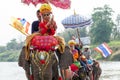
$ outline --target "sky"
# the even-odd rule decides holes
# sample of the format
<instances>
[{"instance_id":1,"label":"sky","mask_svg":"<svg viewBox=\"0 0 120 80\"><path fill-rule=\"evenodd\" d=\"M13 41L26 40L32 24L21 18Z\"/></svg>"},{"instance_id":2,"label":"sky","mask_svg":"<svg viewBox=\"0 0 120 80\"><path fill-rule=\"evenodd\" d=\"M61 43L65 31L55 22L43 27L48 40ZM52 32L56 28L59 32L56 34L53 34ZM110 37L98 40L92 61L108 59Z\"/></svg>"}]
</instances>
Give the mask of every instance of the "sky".
<instances>
[{"instance_id":1,"label":"sky","mask_svg":"<svg viewBox=\"0 0 120 80\"><path fill-rule=\"evenodd\" d=\"M10 42L10 40L14 39L14 38L18 40L18 41L22 41L25 40L26 36L21 33L9 25L10 23L10 18L12 17L21 18L25 18L28 22L33 23L31 22L37 19L36 14L36 9L37 11L40 7L40 4L39 4L35 7L34 5L30 4L29 6L22 3L21 4L21 0L1 0L0 5L0 11L1 9L0 14L0 46L2 46L6 45L6 43ZM93 8L99 7L103 7L105 4L109 5L109 7L113 9L115 12L113 16L114 20L117 14L120 14L120 4L119 6L120 1L118 0L72 0L71 3L71 8L66 10L65 10L58 8L57 8L52 5L50 6L52 6L52 10L54 15L54 17L58 26L57 33L59 32L63 32L64 30L64 28L62 24L61 23L62 20L67 17L74 14L74 9L76 13L82 15L82 16L86 16L89 17L93 11ZM30 25L29 32L30 34L31 28L31 27Z\"/></svg>"}]
</instances>

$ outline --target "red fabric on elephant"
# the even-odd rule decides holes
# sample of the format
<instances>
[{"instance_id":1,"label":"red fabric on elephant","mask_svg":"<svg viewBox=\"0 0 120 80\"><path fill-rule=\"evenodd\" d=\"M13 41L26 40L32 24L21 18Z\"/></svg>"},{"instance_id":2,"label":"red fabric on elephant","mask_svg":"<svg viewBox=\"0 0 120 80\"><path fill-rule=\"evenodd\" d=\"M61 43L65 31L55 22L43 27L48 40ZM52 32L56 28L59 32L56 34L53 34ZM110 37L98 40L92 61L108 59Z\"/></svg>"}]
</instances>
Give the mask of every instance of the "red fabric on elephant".
<instances>
[{"instance_id":1,"label":"red fabric on elephant","mask_svg":"<svg viewBox=\"0 0 120 80\"><path fill-rule=\"evenodd\" d=\"M31 41L31 47L32 45L35 50L36 50L36 49L40 51L44 50L47 51L51 50L55 50L55 45L56 47L58 43L57 40L53 37L55 36L34 36L32 40Z\"/></svg>"}]
</instances>

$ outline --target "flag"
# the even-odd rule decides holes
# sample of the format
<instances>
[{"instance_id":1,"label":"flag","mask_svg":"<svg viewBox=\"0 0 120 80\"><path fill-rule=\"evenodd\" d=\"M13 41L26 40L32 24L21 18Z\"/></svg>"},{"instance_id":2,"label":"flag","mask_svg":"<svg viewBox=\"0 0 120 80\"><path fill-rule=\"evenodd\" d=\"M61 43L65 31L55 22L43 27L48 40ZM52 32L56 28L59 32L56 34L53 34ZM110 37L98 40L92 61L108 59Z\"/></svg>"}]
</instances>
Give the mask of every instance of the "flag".
<instances>
[{"instance_id":1,"label":"flag","mask_svg":"<svg viewBox=\"0 0 120 80\"><path fill-rule=\"evenodd\" d=\"M25 35L29 35L28 31L29 29L30 23L28 22L23 18L24 19L19 18L11 17L11 21L10 25L14 28L16 29Z\"/></svg>"},{"instance_id":2,"label":"flag","mask_svg":"<svg viewBox=\"0 0 120 80\"><path fill-rule=\"evenodd\" d=\"M26 33L28 33L29 28L30 24L30 23L25 20L27 19L22 18L24 19L19 18L18 19L24 28Z\"/></svg>"},{"instance_id":3,"label":"flag","mask_svg":"<svg viewBox=\"0 0 120 80\"><path fill-rule=\"evenodd\" d=\"M112 54L112 50L110 48L106 43L102 43L102 44L95 48L93 49L101 53L104 58L105 56L105 58Z\"/></svg>"}]
</instances>

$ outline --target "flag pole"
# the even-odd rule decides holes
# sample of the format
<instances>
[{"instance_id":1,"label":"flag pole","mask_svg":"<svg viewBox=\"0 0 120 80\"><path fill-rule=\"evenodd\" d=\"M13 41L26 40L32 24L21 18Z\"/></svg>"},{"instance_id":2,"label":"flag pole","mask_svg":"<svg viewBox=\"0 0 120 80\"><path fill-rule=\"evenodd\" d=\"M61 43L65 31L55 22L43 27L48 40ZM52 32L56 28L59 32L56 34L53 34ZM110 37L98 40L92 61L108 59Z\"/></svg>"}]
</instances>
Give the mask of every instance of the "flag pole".
<instances>
[{"instance_id":1,"label":"flag pole","mask_svg":"<svg viewBox=\"0 0 120 80\"><path fill-rule=\"evenodd\" d=\"M9 25L11 26L26 36L31 35L28 33L28 29L30 24L28 21L25 27L24 29L24 27L22 23L23 22L19 22L21 21L17 19L19 18L11 17L11 23ZM25 20L25 19L24 18L24 20Z\"/></svg>"},{"instance_id":2,"label":"flag pole","mask_svg":"<svg viewBox=\"0 0 120 80\"><path fill-rule=\"evenodd\" d=\"M16 27L11 24L8 24L20 32L26 36L30 35L28 34L30 33L27 33L24 31Z\"/></svg>"}]
</instances>

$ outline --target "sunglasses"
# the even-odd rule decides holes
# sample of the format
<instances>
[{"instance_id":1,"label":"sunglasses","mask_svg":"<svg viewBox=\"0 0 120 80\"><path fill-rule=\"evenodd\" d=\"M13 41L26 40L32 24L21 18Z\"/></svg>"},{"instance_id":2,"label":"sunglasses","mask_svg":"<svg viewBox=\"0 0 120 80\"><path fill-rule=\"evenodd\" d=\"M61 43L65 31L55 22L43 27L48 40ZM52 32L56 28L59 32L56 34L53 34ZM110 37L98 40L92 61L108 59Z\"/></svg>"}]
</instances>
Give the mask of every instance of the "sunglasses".
<instances>
[{"instance_id":1,"label":"sunglasses","mask_svg":"<svg viewBox=\"0 0 120 80\"><path fill-rule=\"evenodd\" d=\"M43 14L44 17L47 16L51 15L49 14L51 13L46 13L48 14Z\"/></svg>"}]
</instances>

